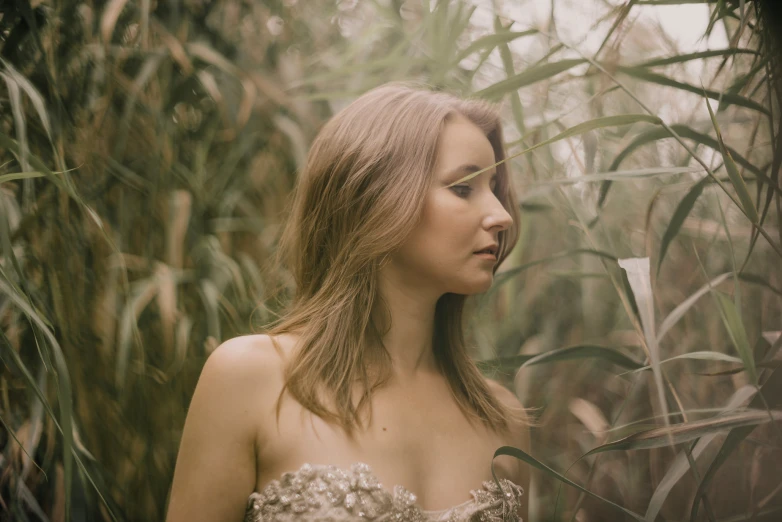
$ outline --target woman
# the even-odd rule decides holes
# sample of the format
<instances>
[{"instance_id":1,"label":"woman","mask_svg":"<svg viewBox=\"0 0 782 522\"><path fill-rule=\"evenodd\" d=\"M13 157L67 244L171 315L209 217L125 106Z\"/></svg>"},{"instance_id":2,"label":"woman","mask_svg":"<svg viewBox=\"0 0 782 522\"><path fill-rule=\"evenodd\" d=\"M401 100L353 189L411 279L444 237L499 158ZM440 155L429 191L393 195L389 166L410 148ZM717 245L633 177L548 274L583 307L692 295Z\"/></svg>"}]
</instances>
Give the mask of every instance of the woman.
<instances>
[{"instance_id":1,"label":"woman","mask_svg":"<svg viewBox=\"0 0 782 522\"><path fill-rule=\"evenodd\" d=\"M296 188L293 210L278 250L294 276L297 291L289 310L267 333L230 339L212 352L200 376L184 428L168 509L167 522L327 520L526 520L527 469L507 455L493 459L498 481L492 479L491 464L495 449L506 444L527 450L528 436L523 409L511 392L482 376L468 354L462 323L465 297L488 290L497 267L516 243L518 215L505 162L501 129L497 112L488 104L402 84L388 84L366 93L332 118L317 135ZM461 178L488 169L464 182Z\"/></svg>"}]
</instances>

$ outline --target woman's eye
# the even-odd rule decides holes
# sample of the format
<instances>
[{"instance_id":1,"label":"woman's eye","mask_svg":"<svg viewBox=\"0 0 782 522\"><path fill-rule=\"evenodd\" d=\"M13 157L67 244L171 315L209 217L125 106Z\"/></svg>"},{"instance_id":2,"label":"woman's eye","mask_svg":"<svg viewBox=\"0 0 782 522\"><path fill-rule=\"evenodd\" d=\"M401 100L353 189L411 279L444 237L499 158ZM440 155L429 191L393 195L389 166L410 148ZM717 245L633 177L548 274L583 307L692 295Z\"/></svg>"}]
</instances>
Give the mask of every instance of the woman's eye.
<instances>
[{"instance_id":1,"label":"woman's eye","mask_svg":"<svg viewBox=\"0 0 782 522\"><path fill-rule=\"evenodd\" d=\"M465 197L469 195L472 191L474 189L468 185L457 185L450 188L460 197Z\"/></svg>"}]
</instances>

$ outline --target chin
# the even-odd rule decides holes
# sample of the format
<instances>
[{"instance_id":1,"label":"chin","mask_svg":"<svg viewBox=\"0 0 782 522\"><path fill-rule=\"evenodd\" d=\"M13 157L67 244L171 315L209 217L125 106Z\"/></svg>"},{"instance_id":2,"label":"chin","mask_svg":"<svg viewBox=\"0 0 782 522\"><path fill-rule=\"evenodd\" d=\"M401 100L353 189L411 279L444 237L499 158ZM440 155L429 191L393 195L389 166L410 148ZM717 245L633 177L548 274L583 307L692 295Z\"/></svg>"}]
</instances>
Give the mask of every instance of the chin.
<instances>
[{"instance_id":1,"label":"chin","mask_svg":"<svg viewBox=\"0 0 782 522\"><path fill-rule=\"evenodd\" d=\"M452 293L467 295L472 295L481 294L489 290L493 282L493 276L490 272L487 276L467 282L466 281L458 285L459 289L451 292Z\"/></svg>"}]
</instances>

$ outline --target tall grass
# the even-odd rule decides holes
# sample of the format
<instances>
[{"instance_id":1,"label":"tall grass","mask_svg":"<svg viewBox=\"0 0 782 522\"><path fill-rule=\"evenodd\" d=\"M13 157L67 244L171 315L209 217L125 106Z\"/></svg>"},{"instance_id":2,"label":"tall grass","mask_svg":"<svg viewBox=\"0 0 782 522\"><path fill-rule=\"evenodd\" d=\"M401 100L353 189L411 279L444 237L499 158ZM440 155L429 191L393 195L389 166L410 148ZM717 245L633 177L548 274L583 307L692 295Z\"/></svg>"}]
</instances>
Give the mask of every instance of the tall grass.
<instances>
[{"instance_id":1,"label":"tall grass","mask_svg":"<svg viewBox=\"0 0 782 522\"><path fill-rule=\"evenodd\" d=\"M289 276L264 268L275 246L286 197L318 126L357 94L391 79L419 79L434 86L502 102L523 217L521 242L470 322L476 354L487 374L514 388L524 405L541 409L530 455L506 449L536 469L530 496L532 520L776 520L780 515L782 376L779 369L782 245L778 76L757 9L769 2L703 1L710 22L698 49L681 49L654 21L655 11L688 1L593 2L589 30L561 24L566 10L586 10L584 2L557 0L549 17L532 20L533 2L243 2L15 2L0 9L0 333L0 420L0 518L18 520L162 520L187 405L204 360L219 342L267 321L279 306L268 290Z\"/></svg>"}]
</instances>

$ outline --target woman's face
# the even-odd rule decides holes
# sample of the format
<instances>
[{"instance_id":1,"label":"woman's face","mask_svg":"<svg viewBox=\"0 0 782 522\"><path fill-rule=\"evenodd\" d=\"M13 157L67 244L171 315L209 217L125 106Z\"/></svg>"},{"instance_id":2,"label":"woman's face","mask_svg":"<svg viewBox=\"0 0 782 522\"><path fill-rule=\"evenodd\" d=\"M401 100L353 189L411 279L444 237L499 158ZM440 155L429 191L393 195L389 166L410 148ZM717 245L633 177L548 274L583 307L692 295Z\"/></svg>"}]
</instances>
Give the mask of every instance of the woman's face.
<instances>
[{"instance_id":1,"label":"woman's face","mask_svg":"<svg viewBox=\"0 0 782 522\"><path fill-rule=\"evenodd\" d=\"M469 174L493 165L496 161L492 146L487 138L479 128L462 115L456 113L445 124L438 143L436 164L433 174L433 181L427 194L421 220L406 242L392 257L394 265L412 284L433 289L437 294L452 293L469 295L486 291L492 283L499 233L512 225L512 218L504 208L495 194L495 168L450 188L448 185ZM494 256L477 252L494 247Z\"/></svg>"}]
</instances>

